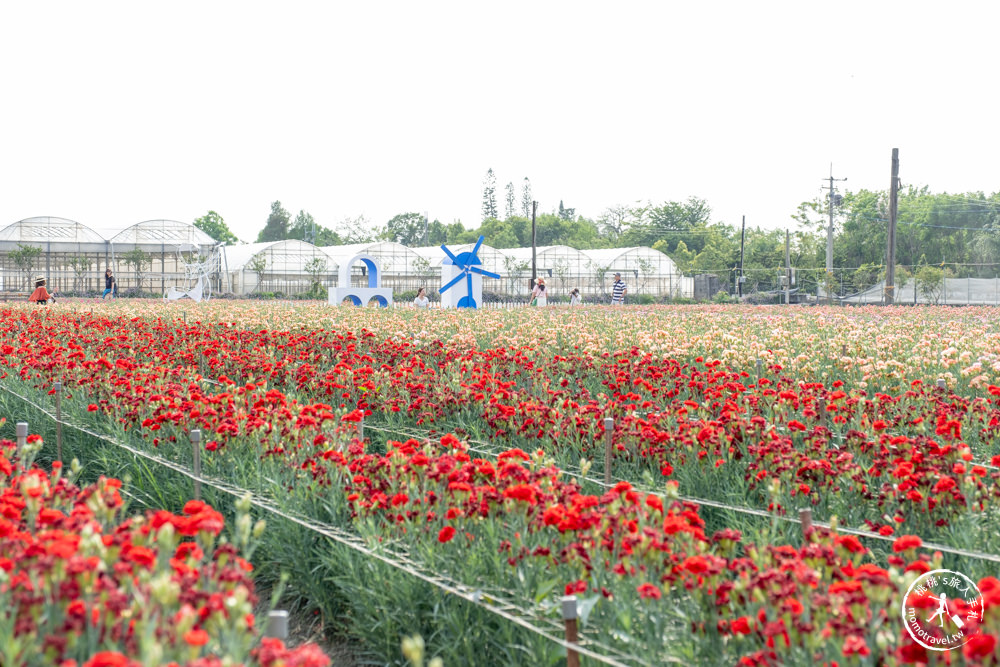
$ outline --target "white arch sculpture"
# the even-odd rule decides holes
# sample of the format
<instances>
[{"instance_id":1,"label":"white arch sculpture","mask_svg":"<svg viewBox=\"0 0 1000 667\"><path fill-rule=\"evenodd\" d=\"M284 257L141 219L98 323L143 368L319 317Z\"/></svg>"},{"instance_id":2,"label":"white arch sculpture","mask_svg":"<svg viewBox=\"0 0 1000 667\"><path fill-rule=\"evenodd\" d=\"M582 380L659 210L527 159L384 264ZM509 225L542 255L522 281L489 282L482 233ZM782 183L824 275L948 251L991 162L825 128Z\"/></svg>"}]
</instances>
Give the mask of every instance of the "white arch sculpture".
<instances>
[{"instance_id":1,"label":"white arch sculpture","mask_svg":"<svg viewBox=\"0 0 1000 667\"><path fill-rule=\"evenodd\" d=\"M332 305L341 305L344 301L349 299L354 306L367 306L371 301L375 301L381 307L388 307L394 302L391 288L381 288L381 272L378 262L373 256L359 253L346 262L340 262L338 287L329 289L328 303ZM368 287L360 288L351 286L351 269L356 261L362 262L367 268Z\"/></svg>"}]
</instances>

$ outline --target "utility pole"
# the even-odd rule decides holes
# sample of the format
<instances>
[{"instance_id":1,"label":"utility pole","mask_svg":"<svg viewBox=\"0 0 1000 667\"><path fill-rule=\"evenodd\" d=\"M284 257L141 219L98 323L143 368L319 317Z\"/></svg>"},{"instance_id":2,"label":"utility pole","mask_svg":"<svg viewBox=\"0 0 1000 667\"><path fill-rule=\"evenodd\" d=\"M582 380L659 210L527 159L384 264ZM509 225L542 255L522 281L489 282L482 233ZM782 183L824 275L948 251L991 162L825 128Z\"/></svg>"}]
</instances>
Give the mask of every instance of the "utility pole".
<instances>
[{"instance_id":1,"label":"utility pole","mask_svg":"<svg viewBox=\"0 0 1000 667\"><path fill-rule=\"evenodd\" d=\"M423 245L426 246L428 245L429 231L429 219L428 212L424 211L424 234Z\"/></svg>"},{"instance_id":2,"label":"utility pole","mask_svg":"<svg viewBox=\"0 0 1000 667\"><path fill-rule=\"evenodd\" d=\"M742 299L742 289L744 281L744 250L745 228L745 215L742 216L741 233L740 255L739 274L737 279L738 287L738 294L740 299Z\"/></svg>"},{"instance_id":3,"label":"utility pole","mask_svg":"<svg viewBox=\"0 0 1000 667\"><path fill-rule=\"evenodd\" d=\"M537 277L536 254L536 214L538 202L536 201L532 201L532 223L531 234L532 256L532 273L531 282L532 288Z\"/></svg>"},{"instance_id":4,"label":"utility pole","mask_svg":"<svg viewBox=\"0 0 1000 667\"><path fill-rule=\"evenodd\" d=\"M898 148L892 148L891 177L889 200L889 222L887 238L886 281L884 296L885 305L893 305L895 295L895 259L896 229L898 209L899 169Z\"/></svg>"},{"instance_id":5,"label":"utility pole","mask_svg":"<svg viewBox=\"0 0 1000 667\"><path fill-rule=\"evenodd\" d=\"M790 267L790 241L789 230L786 229L785 250L786 269L785 274L785 304L790 306L791 265Z\"/></svg>"},{"instance_id":6,"label":"utility pole","mask_svg":"<svg viewBox=\"0 0 1000 667\"><path fill-rule=\"evenodd\" d=\"M832 164L831 162L829 181L829 197L828 201L829 207L829 221L827 233L826 266L826 284L825 288L828 304L832 303L830 284L833 273L833 232L834 210L835 198L834 181L846 181L848 178L834 179L832 171Z\"/></svg>"}]
</instances>

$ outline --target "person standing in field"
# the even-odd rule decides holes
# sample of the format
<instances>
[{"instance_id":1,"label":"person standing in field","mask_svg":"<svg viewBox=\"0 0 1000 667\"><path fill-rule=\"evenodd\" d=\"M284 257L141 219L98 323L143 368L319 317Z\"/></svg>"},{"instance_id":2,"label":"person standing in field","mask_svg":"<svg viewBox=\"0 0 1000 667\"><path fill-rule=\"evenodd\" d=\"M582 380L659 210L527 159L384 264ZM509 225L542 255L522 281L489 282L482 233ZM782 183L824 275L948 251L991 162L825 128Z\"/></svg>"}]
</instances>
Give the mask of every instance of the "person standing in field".
<instances>
[{"instance_id":1,"label":"person standing in field","mask_svg":"<svg viewBox=\"0 0 1000 667\"><path fill-rule=\"evenodd\" d=\"M536 280L536 284L532 292L532 304L538 306L545 306L547 302L546 289L544 278L538 277Z\"/></svg>"},{"instance_id":2,"label":"person standing in field","mask_svg":"<svg viewBox=\"0 0 1000 667\"><path fill-rule=\"evenodd\" d=\"M429 308L429 300L426 294L426 290L423 286L418 289L417 295L413 302L415 307L424 309Z\"/></svg>"},{"instance_id":3,"label":"person standing in field","mask_svg":"<svg viewBox=\"0 0 1000 667\"><path fill-rule=\"evenodd\" d=\"M620 273L616 272L614 275L614 281L612 291L612 295L611 306L619 306L624 305L625 297L627 293L627 287L624 281L622 281Z\"/></svg>"},{"instance_id":4,"label":"person standing in field","mask_svg":"<svg viewBox=\"0 0 1000 667\"><path fill-rule=\"evenodd\" d=\"M570 306L582 305L582 300L580 295L579 288L574 288L570 293Z\"/></svg>"},{"instance_id":5,"label":"person standing in field","mask_svg":"<svg viewBox=\"0 0 1000 667\"><path fill-rule=\"evenodd\" d=\"M101 297L102 300L106 298L110 293L113 299L116 295L116 281L113 272L110 268L107 268L105 274L105 288Z\"/></svg>"}]
</instances>

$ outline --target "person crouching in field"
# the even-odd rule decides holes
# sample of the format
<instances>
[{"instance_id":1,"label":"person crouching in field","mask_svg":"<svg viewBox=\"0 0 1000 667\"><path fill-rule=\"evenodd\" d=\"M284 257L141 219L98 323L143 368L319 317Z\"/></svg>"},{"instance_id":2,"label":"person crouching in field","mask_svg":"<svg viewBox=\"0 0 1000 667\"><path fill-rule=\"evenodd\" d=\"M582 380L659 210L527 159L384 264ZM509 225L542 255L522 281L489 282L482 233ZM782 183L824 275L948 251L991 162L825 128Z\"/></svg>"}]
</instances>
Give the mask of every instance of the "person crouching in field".
<instances>
[{"instance_id":1,"label":"person crouching in field","mask_svg":"<svg viewBox=\"0 0 1000 667\"><path fill-rule=\"evenodd\" d=\"M35 282L35 289L29 297L27 301L36 303L39 305L47 305L50 300L55 303L54 294L50 294L46 288L46 279L42 276L37 276Z\"/></svg>"}]
</instances>

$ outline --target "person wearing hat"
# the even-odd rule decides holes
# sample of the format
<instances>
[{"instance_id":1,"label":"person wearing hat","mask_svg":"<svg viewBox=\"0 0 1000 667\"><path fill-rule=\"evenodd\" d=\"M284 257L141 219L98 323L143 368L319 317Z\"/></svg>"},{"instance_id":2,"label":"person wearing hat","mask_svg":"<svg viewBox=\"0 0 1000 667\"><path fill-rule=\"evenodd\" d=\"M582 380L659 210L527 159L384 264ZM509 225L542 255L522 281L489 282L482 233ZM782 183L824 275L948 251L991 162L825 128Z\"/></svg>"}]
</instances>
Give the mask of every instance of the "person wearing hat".
<instances>
[{"instance_id":1,"label":"person wearing hat","mask_svg":"<svg viewBox=\"0 0 1000 667\"><path fill-rule=\"evenodd\" d=\"M538 306L545 306L547 302L545 280L539 276L535 281L535 285L532 292L532 304Z\"/></svg>"},{"instance_id":2,"label":"person wearing hat","mask_svg":"<svg viewBox=\"0 0 1000 667\"><path fill-rule=\"evenodd\" d=\"M624 281L622 281L620 273L616 272L614 275L614 281L612 291L612 295L611 306L619 306L624 305L625 297L627 293L627 287Z\"/></svg>"},{"instance_id":3,"label":"person wearing hat","mask_svg":"<svg viewBox=\"0 0 1000 667\"><path fill-rule=\"evenodd\" d=\"M37 276L35 280L35 289L29 297L27 301L36 303L39 305L46 305L50 299L54 304L55 302L54 295L49 293L45 287L46 281L45 276Z\"/></svg>"}]
</instances>

